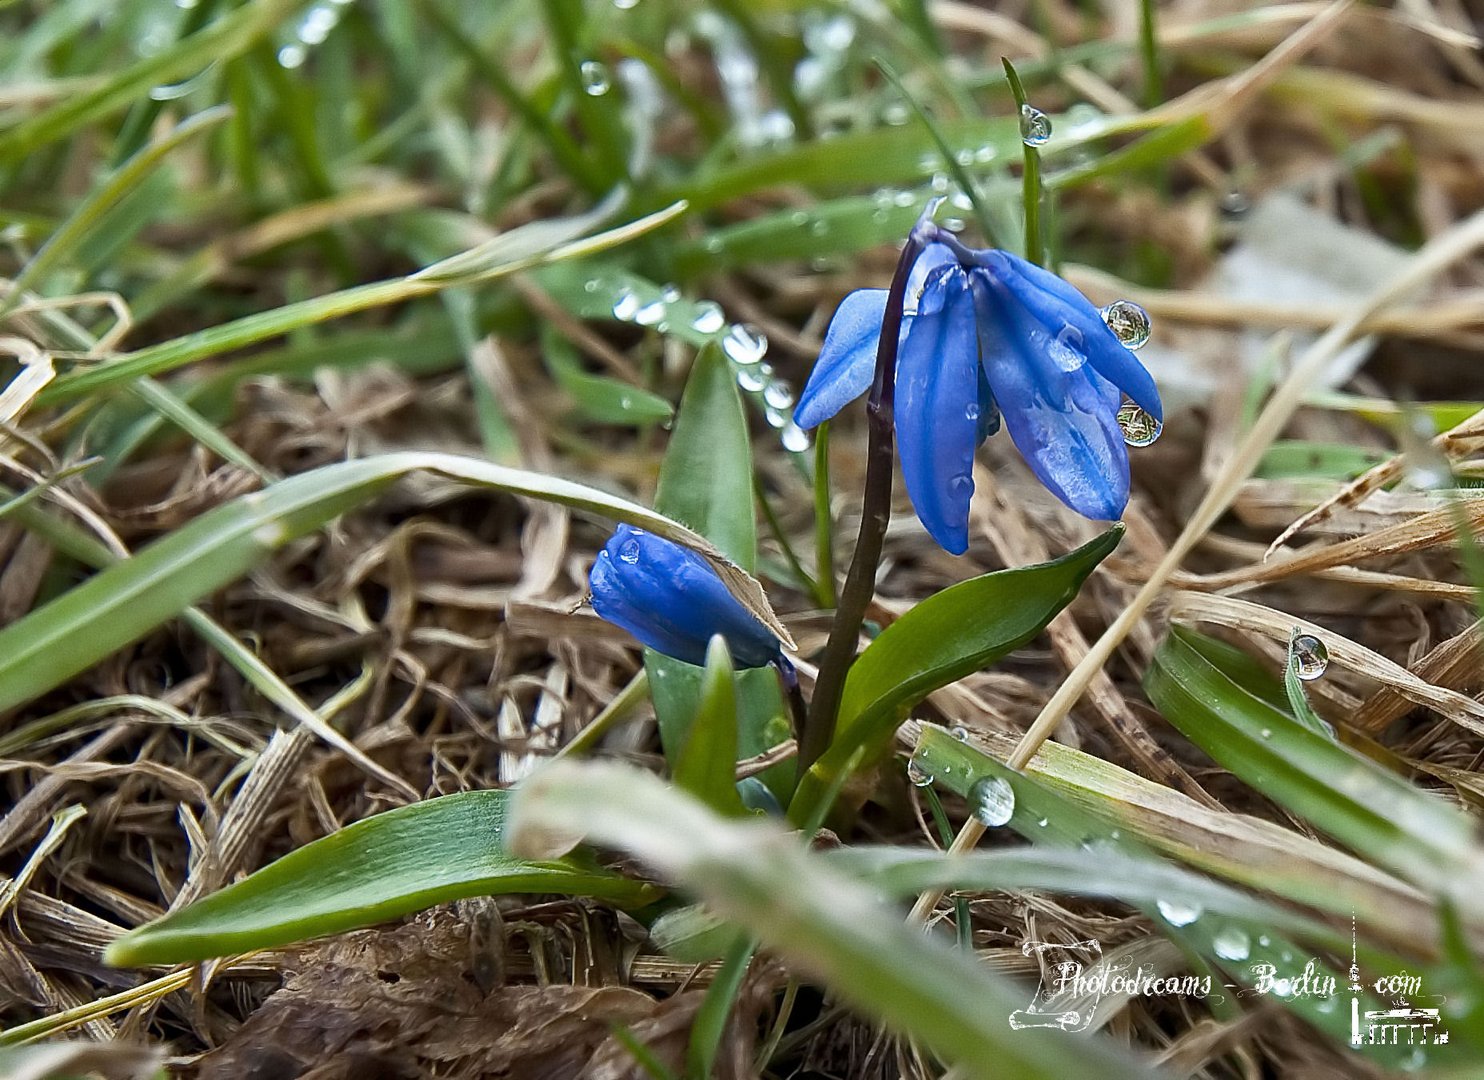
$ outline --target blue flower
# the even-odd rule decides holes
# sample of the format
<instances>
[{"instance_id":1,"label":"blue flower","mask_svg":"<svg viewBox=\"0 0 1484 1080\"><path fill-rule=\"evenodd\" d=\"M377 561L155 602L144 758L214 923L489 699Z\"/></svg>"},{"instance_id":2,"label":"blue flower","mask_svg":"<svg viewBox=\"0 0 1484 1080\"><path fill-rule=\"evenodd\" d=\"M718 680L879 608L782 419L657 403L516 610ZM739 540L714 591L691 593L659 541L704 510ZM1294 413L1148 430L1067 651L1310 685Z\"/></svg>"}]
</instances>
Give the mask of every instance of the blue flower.
<instances>
[{"instance_id":1,"label":"blue flower","mask_svg":"<svg viewBox=\"0 0 1484 1080\"><path fill-rule=\"evenodd\" d=\"M704 665L708 642L713 635L723 635L737 667L761 667L781 660L779 640L736 599L704 558L690 549L625 524L620 526L597 556L589 578L592 606L598 615L630 632L642 643L666 655L694 665Z\"/></svg>"},{"instance_id":2,"label":"blue flower","mask_svg":"<svg viewBox=\"0 0 1484 1080\"><path fill-rule=\"evenodd\" d=\"M1159 423L1163 412L1154 380L1104 320L1099 309L1063 279L1006 251L969 249L926 220L913 230L918 252L907 277L896 370L894 415L903 472L909 496L923 525L944 548L957 555L966 550L973 457L978 444L1003 425L1039 480L1069 507L1094 520L1118 519L1126 506L1129 489L1128 449L1117 417L1125 395ZM851 293L840 304L793 418L806 430L825 421L872 386L888 290L866 289Z\"/></svg>"}]
</instances>

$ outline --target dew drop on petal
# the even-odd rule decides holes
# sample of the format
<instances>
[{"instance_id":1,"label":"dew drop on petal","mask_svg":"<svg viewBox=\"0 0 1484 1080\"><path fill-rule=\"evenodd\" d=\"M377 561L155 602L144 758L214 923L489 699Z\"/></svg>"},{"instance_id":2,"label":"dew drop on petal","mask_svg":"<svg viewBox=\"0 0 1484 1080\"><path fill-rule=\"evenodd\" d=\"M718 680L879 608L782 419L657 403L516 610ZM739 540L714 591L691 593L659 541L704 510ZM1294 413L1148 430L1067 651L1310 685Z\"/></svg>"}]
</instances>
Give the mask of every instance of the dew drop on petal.
<instances>
[{"instance_id":1,"label":"dew drop on petal","mask_svg":"<svg viewBox=\"0 0 1484 1080\"><path fill-rule=\"evenodd\" d=\"M722 308L713 301L703 301L696 306L695 314L691 324L692 328L699 333L712 334L722 329L725 324L725 318Z\"/></svg>"},{"instance_id":2,"label":"dew drop on petal","mask_svg":"<svg viewBox=\"0 0 1484 1080\"><path fill-rule=\"evenodd\" d=\"M978 421L981 414L981 406L976 402L969 402L965 408L965 419Z\"/></svg>"},{"instance_id":3,"label":"dew drop on petal","mask_svg":"<svg viewBox=\"0 0 1484 1080\"><path fill-rule=\"evenodd\" d=\"M1196 921L1203 913L1203 907L1198 904L1182 901L1161 899L1157 901L1156 907L1163 919L1171 925L1177 927L1186 926Z\"/></svg>"},{"instance_id":4,"label":"dew drop on petal","mask_svg":"<svg viewBox=\"0 0 1484 1080\"><path fill-rule=\"evenodd\" d=\"M1082 369L1087 361L1082 333L1075 327L1066 324L1048 344L1048 355L1063 372L1075 372Z\"/></svg>"},{"instance_id":5,"label":"dew drop on petal","mask_svg":"<svg viewBox=\"0 0 1484 1080\"><path fill-rule=\"evenodd\" d=\"M632 565L638 564L640 557L640 546L637 540L633 539L628 539L621 547L619 556L622 562Z\"/></svg>"},{"instance_id":6,"label":"dew drop on petal","mask_svg":"<svg viewBox=\"0 0 1484 1080\"><path fill-rule=\"evenodd\" d=\"M1328 649L1320 639L1312 635L1298 634L1292 638L1289 653L1289 662L1298 678L1304 681L1313 681L1324 675L1329 661Z\"/></svg>"},{"instance_id":7,"label":"dew drop on petal","mask_svg":"<svg viewBox=\"0 0 1484 1080\"><path fill-rule=\"evenodd\" d=\"M1006 781L998 777L989 777L977 781L969 791L969 804L975 818L985 827L1001 827L1011 820L1015 806L1014 790Z\"/></svg>"},{"instance_id":8,"label":"dew drop on petal","mask_svg":"<svg viewBox=\"0 0 1484 1080\"><path fill-rule=\"evenodd\" d=\"M1134 402L1126 401L1120 407L1115 418L1127 444L1136 447L1145 447L1154 443L1161 436L1162 424Z\"/></svg>"},{"instance_id":9,"label":"dew drop on petal","mask_svg":"<svg viewBox=\"0 0 1484 1080\"><path fill-rule=\"evenodd\" d=\"M781 442L785 449L794 452L800 452L808 450L811 444L810 435L790 419L783 427L780 434Z\"/></svg>"},{"instance_id":10,"label":"dew drop on petal","mask_svg":"<svg viewBox=\"0 0 1484 1080\"><path fill-rule=\"evenodd\" d=\"M734 363L745 366L758 363L767 352L768 344L766 336L757 328L750 324L740 323L734 325L723 340L722 345L723 351Z\"/></svg>"},{"instance_id":11,"label":"dew drop on petal","mask_svg":"<svg viewBox=\"0 0 1484 1080\"><path fill-rule=\"evenodd\" d=\"M625 288L619 293L615 299L612 311L615 318L625 321L633 320L641 305L639 298L631 289Z\"/></svg>"},{"instance_id":12,"label":"dew drop on petal","mask_svg":"<svg viewBox=\"0 0 1484 1080\"><path fill-rule=\"evenodd\" d=\"M1101 314L1104 321L1127 349L1135 351L1142 347L1149 341L1152 330L1152 323L1149 315L1142 307L1128 300L1118 300L1101 309Z\"/></svg>"},{"instance_id":13,"label":"dew drop on petal","mask_svg":"<svg viewBox=\"0 0 1484 1080\"><path fill-rule=\"evenodd\" d=\"M934 779L931 773L924 768L915 757L909 760L907 767L907 775L910 783L917 787L922 788L930 786Z\"/></svg>"},{"instance_id":14,"label":"dew drop on petal","mask_svg":"<svg viewBox=\"0 0 1484 1080\"><path fill-rule=\"evenodd\" d=\"M1051 119L1042 111L1028 104L1023 104L1020 113L1020 132L1022 140L1027 146L1040 147L1047 143L1052 133Z\"/></svg>"},{"instance_id":15,"label":"dew drop on petal","mask_svg":"<svg viewBox=\"0 0 1484 1080\"><path fill-rule=\"evenodd\" d=\"M1212 947L1217 956L1231 961L1242 961L1248 958L1250 951L1250 940L1247 933L1236 927L1226 927L1216 933L1212 940Z\"/></svg>"},{"instance_id":16,"label":"dew drop on petal","mask_svg":"<svg viewBox=\"0 0 1484 1080\"><path fill-rule=\"evenodd\" d=\"M606 66L597 60L586 60L580 66L580 77L583 90L590 96L601 96L607 93L610 88L610 78Z\"/></svg>"}]
</instances>

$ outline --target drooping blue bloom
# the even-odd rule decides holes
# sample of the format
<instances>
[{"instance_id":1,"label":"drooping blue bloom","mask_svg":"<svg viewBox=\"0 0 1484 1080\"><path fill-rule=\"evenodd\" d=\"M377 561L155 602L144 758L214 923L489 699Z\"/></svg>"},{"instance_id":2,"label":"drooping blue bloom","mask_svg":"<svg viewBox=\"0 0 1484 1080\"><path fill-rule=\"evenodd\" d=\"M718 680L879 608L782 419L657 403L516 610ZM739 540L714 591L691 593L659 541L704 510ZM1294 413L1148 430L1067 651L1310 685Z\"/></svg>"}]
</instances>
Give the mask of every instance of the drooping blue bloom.
<instances>
[{"instance_id":1,"label":"drooping blue bloom","mask_svg":"<svg viewBox=\"0 0 1484 1080\"><path fill-rule=\"evenodd\" d=\"M600 552L588 577L592 606L600 617L625 629L644 644L666 655L694 665L704 665L708 642L713 635L723 635L737 667L761 667L781 659L779 640L733 596L705 558L688 548L623 523Z\"/></svg>"},{"instance_id":2,"label":"drooping blue bloom","mask_svg":"<svg viewBox=\"0 0 1484 1080\"><path fill-rule=\"evenodd\" d=\"M907 278L894 387L897 442L908 493L922 523L943 548L958 555L966 550L974 451L1002 422L1037 478L1064 503L1091 519L1112 520L1122 515L1129 493L1129 455L1117 416L1125 395L1159 422L1163 411L1154 381L1089 300L1058 276L1005 251L969 249L925 219L913 232L920 251ZM871 388L888 290L866 289L850 293L839 306L793 418L802 429L816 426Z\"/></svg>"}]
</instances>

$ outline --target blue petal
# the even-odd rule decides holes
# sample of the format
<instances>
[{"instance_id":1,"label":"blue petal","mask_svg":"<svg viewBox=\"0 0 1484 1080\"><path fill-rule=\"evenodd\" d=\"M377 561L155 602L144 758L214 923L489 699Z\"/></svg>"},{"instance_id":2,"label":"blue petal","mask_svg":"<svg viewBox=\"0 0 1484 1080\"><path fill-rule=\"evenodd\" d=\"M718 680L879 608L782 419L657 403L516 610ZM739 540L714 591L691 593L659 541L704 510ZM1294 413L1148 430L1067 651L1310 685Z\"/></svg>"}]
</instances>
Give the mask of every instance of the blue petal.
<instances>
[{"instance_id":1,"label":"blue petal","mask_svg":"<svg viewBox=\"0 0 1484 1080\"><path fill-rule=\"evenodd\" d=\"M1056 360L1056 342L1045 326L996 275L975 270L972 277L978 324L981 361L1011 437L1040 481L1072 509L1094 520L1114 520L1121 516L1127 502L1129 487L1128 454L1116 417L1120 399L1119 390L1088 364L1067 369Z\"/></svg>"},{"instance_id":2,"label":"blue petal","mask_svg":"<svg viewBox=\"0 0 1484 1080\"><path fill-rule=\"evenodd\" d=\"M866 393L873 381L877 347L887 295L885 289L865 289L855 291L846 296L837 309L830 323L821 352L802 393L794 415L795 422L800 428L809 429L831 418L852 401Z\"/></svg>"},{"instance_id":3,"label":"blue petal","mask_svg":"<svg viewBox=\"0 0 1484 1080\"><path fill-rule=\"evenodd\" d=\"M1127 349L1104 321L1098 308L1067 281L1039 266L1006 252L995 250L982 253L979 261L1054 337L1069 327L1077 333L1069 343L1090 363L1100 376L1120 389L1146 411L1162 422L1162 406L1155 382L1133 352Z\"/></svg>"},{"instance_id":4,"label":"blue petal","mask_svg":"<svg viewBox=\"0 0 1484 1080\"><path fill-rule=\"evenodd\" d=\"M627 525L621 525L599 554L588 579L594 610L603 618L627 630L646 645L666 655L692 664L703 665L710 636L720 633L724 637L738 667L761 667L780 656L777 639L735 599L706 561L690 549Z\"/></svg>"},{"instance_id":5,"label":"blue petal","mask_svg":"<svg viewBox=\"0 0 1484 1080\"><path fill-rule=\"evenodd\" d=\"M981 444L1001 428L1001 415L982 364L976 364L979 414L977 420L977 442Z\"/></svg>"},{"instance_id":6,"label":"blue petal","mask_svg":"<svg viewBox=\"0 0 1484 1080\"><path fill-rule=\"evenodd\" d=\"M968 510L973 489L972 464L979 431L980 412L974 304L966 272L956 265L928 279L919 314L899 356L896 384L896 423L901 461L908 493L922 523L937 542L952 554L962 554L968 546Z\"/></svg>"}]
</instances>

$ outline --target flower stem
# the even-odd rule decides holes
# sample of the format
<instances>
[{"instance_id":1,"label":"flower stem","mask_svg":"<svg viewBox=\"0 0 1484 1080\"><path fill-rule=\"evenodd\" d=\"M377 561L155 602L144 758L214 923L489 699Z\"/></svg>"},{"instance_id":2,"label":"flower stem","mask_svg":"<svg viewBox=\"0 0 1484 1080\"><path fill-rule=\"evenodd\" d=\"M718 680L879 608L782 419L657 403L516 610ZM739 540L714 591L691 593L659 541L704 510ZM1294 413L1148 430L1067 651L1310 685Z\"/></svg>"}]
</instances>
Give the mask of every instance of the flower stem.
<instances>
[{"instance_id":1,"label":"flower stem","mask_svg":"<svg viewBox=\"0 0 1484 1080\"><path fill-rule=\"evenodd\" d=\"M860 628L872 597L885 534L890 517L894 459L894 392L896 367L908 277L925 244L922 227L913 229L901 253L886 301L877 352L875 374L867 406L868 426L867 466L862 498L862 515L855 551L843 586L830 633L820 664L807 723L800 731L799 766L800 776L823 754L832 741L846 674L856 655Z\"/></svg>"},{"instance_id":2,"label":"flower stem","mask_svg":"<svg viewBox=\"0 0 1484 1080\"><path fill-rule=\"evenodd\" d=\"M815 462L814 495L816 563L816 599L822 606L833 607L837 601L833 551L833 529L828 448L829 444L829 422L825 421L818 426L815 435Z\"/></svg>"}]
</instances>

